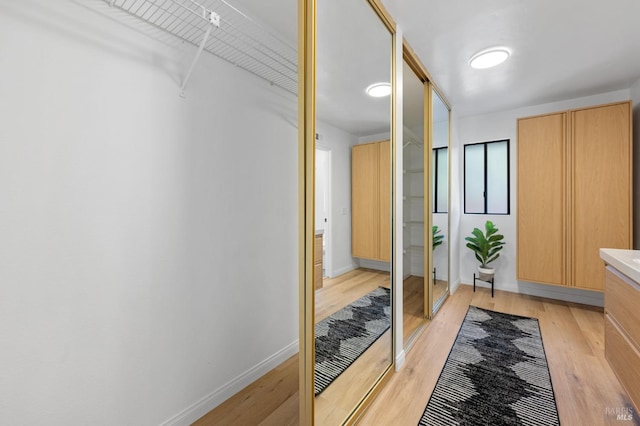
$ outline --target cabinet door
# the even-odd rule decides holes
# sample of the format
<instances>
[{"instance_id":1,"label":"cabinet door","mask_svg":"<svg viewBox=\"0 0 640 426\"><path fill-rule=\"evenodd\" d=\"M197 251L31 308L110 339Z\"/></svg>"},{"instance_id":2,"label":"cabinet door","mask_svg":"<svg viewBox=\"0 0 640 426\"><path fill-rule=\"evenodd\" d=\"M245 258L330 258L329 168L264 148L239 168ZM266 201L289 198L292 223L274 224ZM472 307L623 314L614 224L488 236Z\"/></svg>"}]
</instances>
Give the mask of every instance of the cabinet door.
<instances>
[{"instance_id":1,"label":"cabinet door","mask_svg":"<svg viewBox=\"0 0 640 426\"><path fill-rule=\"evenodd\" d=\"M376 259L378 255L378 180L379 156L377 144L363 144L354 146L352 151L352 255L357 258Z\"/></svg>"},{"instance_id":2,"label":"cabinet door","mask_svg":"<svg viewBox=\"0 0 640 426\"><path fill-rule=\"evenodd\" d=\"M599 255L599 248L614 248L627 249L631 248L631 164L632 158L630 132L631 127L630 102L589 108L572 112L573 154L573 236L572 241L573 263L573 285L583 288L602 290L604 281L604 267Z\"/></svg>"},{"instance_id":3,"label":"cabinet door","mask_svg":"<svg viewBox=\"0 0 640 426\"><path fill-rule=\"evenodd\" d=\"M379 232L379 259L383 261L391 261L391 210L392 206L391 201L391 146L390 141L387 141L378 143L379 155Z\"/></svg>"},{"instance_id":4,"label":"cabinet door","mask_svg":"<svg viewBox=\"0 0 640 426\"><path fill-rule=\"evenodd\" d=\"M518 156L517 229L517 270L518 280L560 285L566 284L566 240L565 236L566 222L566 173L566 112L543 116L519 119L517 147Z\"/></svg>"}]
</instances>

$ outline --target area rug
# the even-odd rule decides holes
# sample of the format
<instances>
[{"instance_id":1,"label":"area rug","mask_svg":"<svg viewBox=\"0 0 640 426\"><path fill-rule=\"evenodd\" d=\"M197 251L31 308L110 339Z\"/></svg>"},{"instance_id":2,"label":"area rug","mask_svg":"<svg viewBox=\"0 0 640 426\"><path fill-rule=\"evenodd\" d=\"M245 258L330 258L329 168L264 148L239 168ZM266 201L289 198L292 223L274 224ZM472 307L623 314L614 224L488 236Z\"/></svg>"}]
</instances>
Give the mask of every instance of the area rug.
<instances>
[{"instance_id":1,"label":"area rug","mask_svg":"<svg viewBox=\"0 0 640 426\"><path fill-rule=\"evenodd\" d=\"M559 425L559 419L539 326L537 319L505 314L470 306L447 360L419 424L432 426L445 425Z\"/></svg>"},{"instance_id":2,"label":"area rug","mask_svg":"<svg viewBox=\"0 0 640 426\"><path fill-rule=\"evenodd\" d=\"M315 325L315 380L314 385L315 395L319 394L345 370L390 327L390 289L379 287Z\"/></svg>"}]
</instances>

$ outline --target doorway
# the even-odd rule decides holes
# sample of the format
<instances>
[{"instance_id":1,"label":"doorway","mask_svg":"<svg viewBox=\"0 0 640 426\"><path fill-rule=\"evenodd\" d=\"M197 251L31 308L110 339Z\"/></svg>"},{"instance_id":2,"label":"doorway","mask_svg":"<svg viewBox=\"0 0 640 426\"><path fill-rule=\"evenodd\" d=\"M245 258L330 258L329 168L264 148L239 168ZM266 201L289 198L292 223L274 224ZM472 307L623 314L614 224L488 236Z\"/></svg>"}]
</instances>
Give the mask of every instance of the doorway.
<instances>
[{"instance_id":1,"label":"doorway","mask_svg":"<svg viewBox=\"0 0 640 426\"><path fill-rule=\"evenodd\" d=\"M322 233L322 250L323 278L333 276L331 249L331 155L331 149L316 145L315 178L315 221L316 235Z\"/></svg>"}]
</instances>

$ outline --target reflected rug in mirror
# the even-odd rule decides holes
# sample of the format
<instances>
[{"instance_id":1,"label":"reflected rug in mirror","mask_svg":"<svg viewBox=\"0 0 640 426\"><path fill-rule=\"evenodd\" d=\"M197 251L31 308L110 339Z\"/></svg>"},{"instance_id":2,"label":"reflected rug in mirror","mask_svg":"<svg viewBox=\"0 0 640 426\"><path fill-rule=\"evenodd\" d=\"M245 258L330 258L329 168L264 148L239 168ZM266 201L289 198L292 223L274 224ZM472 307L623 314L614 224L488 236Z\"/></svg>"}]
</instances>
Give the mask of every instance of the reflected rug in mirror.
<instances>
[{"instance_id":1,"label":"reflected rug in mirror","mask_svg":"<svg viewBox=\"0 0 640 426\"><path fill-rule=\"evenodd\" d=\"M390 289L379 287L335 313L321 321L315 325L315 374L314 387L315 395L319 394L344 371L390 327Z\"/></svg>"},{"instance_id":2,"label":"reflected rug in mirror","mask_svg":"<svg viewBox=\"0 0 640 426\"><path fill-rule=\"evenodd\" d=\"M539 326L538 319L505 314L470 306L422 417L418 425L559 425L557 409Z\"/></svg>"}]
</instances>

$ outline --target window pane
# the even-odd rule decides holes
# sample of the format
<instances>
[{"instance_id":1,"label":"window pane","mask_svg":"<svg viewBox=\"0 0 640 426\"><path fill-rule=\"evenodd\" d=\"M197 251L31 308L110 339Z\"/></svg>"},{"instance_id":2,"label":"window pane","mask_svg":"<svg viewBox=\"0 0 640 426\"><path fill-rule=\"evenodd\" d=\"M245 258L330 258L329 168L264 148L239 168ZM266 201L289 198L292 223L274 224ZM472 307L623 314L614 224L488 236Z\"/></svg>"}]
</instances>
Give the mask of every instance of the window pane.
<instances>
[{"instance_id":1,"label":"window pane","mask_svg":"<svg viewBox=\"0 0 640 426\"><path fill-rule=\"evenodd\" d=\"M509 181L508 170L508 141L501 141L487 144L487 213L492 214L508 214L509 210L508 181Z\"/></svg>"},{"instance_id":2,"label":"window pane","mask_svg":"<svg viewBox=\"0 0 640 426\"><path fill-rule=\"evenodd\" d=\"M436 212L438 211L437 207L438 207L437 201L436 196L437 198L438 186L437 170L438 154L438 150L433 148L432 153L432 159L431 178L433 183L432 200L433 211Z\"/></svg>"},{"instance_id":3,"label":"window pane","mask_svg":"<svg viewBox=\"0 0 640 426\"><path fill-rule=\"evenodd\" d=\"M465 164L465 213L484 213L484 159L484 144L478 144L476 145L468 145L464 146L465 152L464 160Z\"/></svg>"},{"instance_id":4,"label":"window pane","mask_svg":"<svg viewBox=\"0 0 640 426\"><path fill-rule=\"evenodd\" d=\"M436 180L437 186L437 199L435 204L436 212L446 213L448 209L448 148L442 148L437 150L437 159L438 163L437 172L438 175Z\"/></svg>"}]
</instances>

